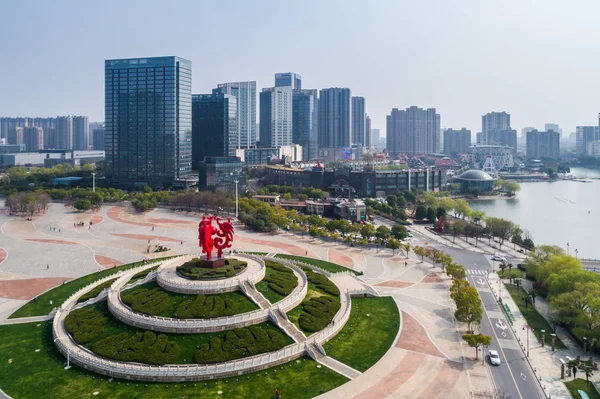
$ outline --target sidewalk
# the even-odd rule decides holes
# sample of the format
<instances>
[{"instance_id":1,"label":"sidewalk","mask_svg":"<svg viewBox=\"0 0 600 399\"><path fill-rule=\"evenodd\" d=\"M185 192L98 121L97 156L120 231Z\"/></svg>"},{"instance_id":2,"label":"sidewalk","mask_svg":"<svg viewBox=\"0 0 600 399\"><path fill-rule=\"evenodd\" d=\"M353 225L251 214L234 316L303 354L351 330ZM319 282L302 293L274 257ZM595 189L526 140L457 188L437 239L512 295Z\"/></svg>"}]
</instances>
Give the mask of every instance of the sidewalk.
<instances>
[{"instance_id":1,"label":"sidewalk","mask_svg":"<svg viewBox=\"0 0 600 399\"><path fill-rule=\"evenodd\" d=\"M551 344L550 331L547 332L546 344L544 348L534 334L525 329L528 324L518 307L502 283L502 291L501 296L502 300L508 307L514 317L514 321L512 329L523 351L523 357L526 358L525 354L527 337L529 333L529 362L536 376L540 381L540 385L544 388L546 395L553 398L572 398L560 377L559 355L566 360L566 355L576 358L577 354L572 351L568 351L552 352ZM493 273L488 278L491 290L494 296L498 298L498 278L497 274Z\"/></svg>"}]
</instances>

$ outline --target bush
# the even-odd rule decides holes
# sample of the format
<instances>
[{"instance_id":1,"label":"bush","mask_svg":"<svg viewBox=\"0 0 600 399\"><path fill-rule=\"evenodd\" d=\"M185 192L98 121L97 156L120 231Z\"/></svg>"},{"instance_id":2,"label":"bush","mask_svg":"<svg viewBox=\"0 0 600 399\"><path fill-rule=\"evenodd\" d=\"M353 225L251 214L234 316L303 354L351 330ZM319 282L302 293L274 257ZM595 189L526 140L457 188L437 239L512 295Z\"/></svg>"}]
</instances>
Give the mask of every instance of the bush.
<instances>
[{"instance_id":1,"label":"bush","mask_svg":"<svg viewBox=\"0 0 600 399\"><path fill-rule=\"evenodd\" d=\"M322 296L320 297L314 297L303 303L303 311L299 318L300 327L304 330L312 332L318 331L326 327L331 321L339 309L341 305L338 299L327 296Z\"/></svg>"},{"instance_id":2,"label":"bush","mask_svg":"<svg viewBox=\"0 0 600 399\"><path fill-rule=\"evenodd\" d=\"M247 262L239 261L235 259L225 259L225 266L213 269L199 266L199 258L195 258L176 268L178 274L193 280L214 279L233 277L244 271L247 266Z\"/></svg>"},{"instance_id":3,"label":"bush","mask_svg":"<svg viewBox=\"0 0 600 399\"><path fill-rule=\"evenodd\" d=\"M319 289L330 295L339 296L340 294L339 288L323 274L312 271L313 270L309 268L302 265L302 269L307 276L308 281L312 283Z\"/></svg>"},{"instance_id":4,"label":"bush","mask_svg":"<svg viewBox=\"0 0 600 399\"><path fill-rule=\"evenodd\" d=\"M195 352L195 361L198 363L214 363L227 361L240 358L278 350L286 345L286 340L282 333L276 330L270 329L264 329L258 326L252 326L247 328L240 328L225 332L224 338L220 337L213 337L209 343L202 345L199 350Z\"/></svg>"},{"instance_id":5,"label":"bush","mask_svg":"<svg viewBox=\"0 0 600 399\"><path fill-rule=\"evenodd\" d=\"M157 266L140 272L134 275L129 281L129 283L135 282L135 281L144 279L147 275L158 268L160 266Z\"/></svg>"},{"instance_id":6,"label":"bush","mask_svg":"<svg viewBox=\"0 0 600 399\"><path fill-rule=\"evenodd\" d=\"M168 342L168 337L163 334L157 336L154 332L148 331L135 333L132 337L128 332L110 336L99 341L93 345L93 351L99 355L110 359L151 364L165 364L175 362L180 353L180 349L176 342Z\"/></svg>"},{"instance_id":7,"label":"bush","mask_svg":"<svg viewBox=\"0 0 600 399\"><path fill-rule=\"evenodd\" d=\"M236 314L237 304L233 301L229 299L224 299L215 295L209 295L199 294L195 300L186 300L179 304L174 312L173 317L182 319L203 318L211 318L222 317Z\"/></svg>"},{"instance_id":8,"label":"bush","mask_svg":"<svg viewBox=\"0 0 600 399\"><path fill-rule=\"evenodd\" d=\"M94 298L98 296L103 290L111 286L117 279L117 278L104 282L87 293L78 298L77 303L82 303L92 298Z\"/></svg>"},{"instance_id":9,"label":"bush","mask_svg":"<svg viewBox=\"0 0 600 399\"><path fill-rule=\"evenodd\" d=\"M108 321L108 318L102 313L94 309L88 308L82 308L71 311L65 318L65 326L68 332L72 335L74 340L79 344L85 344L94 340L97 336L101 334L105 325Z\"/></svg>"},{"instance_id":10,"label":"bush","mask_svg":"<svg viewBox=\"0 0 600 399\"><path fill-rule=\"evenodd\" d=\"M166 311L170 307L172 302L167 292L160 288L156 288L152 289L142 288L127 294L122 297L123 302L133 309L134 311L150 315L159 315Z\"/></svg>"},{"instance_id":11,"label":"bush","mask_svg":"<svg viewBox=\"0 0 600 399\"><path fill-rule=\"evenodd\" d=\"M265 262L266 266L277 271L264 279L264 281L268 283L268 287L280 295L285 296L289 295L298 285L298 281L292 270L274 261L266 260Z\"/></svg>"}]
</instances>

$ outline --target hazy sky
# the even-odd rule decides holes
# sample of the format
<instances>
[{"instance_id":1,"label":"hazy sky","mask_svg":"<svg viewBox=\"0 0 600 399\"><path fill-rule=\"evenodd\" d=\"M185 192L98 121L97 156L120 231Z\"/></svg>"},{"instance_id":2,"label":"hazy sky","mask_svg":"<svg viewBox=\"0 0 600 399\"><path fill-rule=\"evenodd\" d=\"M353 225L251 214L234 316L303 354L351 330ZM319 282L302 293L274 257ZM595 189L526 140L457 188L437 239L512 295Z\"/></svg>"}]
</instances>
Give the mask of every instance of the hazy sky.
<instances>
[{"instance_id":1,"label":"hazy sky","mask_svg":"<svg viewBox=\"0 0 600 399\"><path fill-rule=\"evenodd\" d=\"M372 117L372 127L385 132L385 117L392 109L414 105L437 108L443 127L466 127L477 133L481 128L481 115L491 111L508 111L512 116L512 126L518 130L528 125L542 128L545 122L559 123L565 133L573 132L576 125L598 124L600 81L600 35L599 31L600 1L529 0L389 0L328 0L152 1L148 0L88 1L20 1L0 0L0 116L52 116L68 114L87 114L91 120L104 120L104 59L176 55L193 61L193 93L208 93L217 83L239 80L257 80L258 89L274 85L274 73L291 71L302 74L303 88L350 87L353 95L365 96L367 113Z\"/></svg>"}]
</instances>

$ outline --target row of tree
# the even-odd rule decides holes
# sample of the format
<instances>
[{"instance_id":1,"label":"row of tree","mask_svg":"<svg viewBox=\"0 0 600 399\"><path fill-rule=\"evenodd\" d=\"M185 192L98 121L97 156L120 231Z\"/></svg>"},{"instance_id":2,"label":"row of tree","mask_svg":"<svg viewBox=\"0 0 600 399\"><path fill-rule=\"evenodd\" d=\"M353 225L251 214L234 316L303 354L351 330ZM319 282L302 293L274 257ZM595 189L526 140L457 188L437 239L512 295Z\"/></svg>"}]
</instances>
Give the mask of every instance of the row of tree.
<instances>
[{"instance_id":1,"label":"row of tree","mask_svg":"<svg viewBox=\"0 0 600 399\"><path fill-rule=\"evenodd\" d=\"M41 192L20 192L6 197L5 204L11 215L25 215L29 217L32 217L37 214L42 214L46 212L48 205L51 201L51 198L45 193Z\"/></svg>"}]
</instances>

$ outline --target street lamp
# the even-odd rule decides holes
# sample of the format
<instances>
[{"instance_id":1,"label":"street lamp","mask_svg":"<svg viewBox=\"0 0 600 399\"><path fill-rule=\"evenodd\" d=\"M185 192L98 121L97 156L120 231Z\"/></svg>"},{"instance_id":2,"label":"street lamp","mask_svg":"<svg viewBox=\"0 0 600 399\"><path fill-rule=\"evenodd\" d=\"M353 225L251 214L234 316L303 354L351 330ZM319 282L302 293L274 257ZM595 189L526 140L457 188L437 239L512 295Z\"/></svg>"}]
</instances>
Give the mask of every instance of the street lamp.
<instances>
[{"instance_id":1,"label":"street lamp","mask_svg":"<svg viewBox=\"0 0 600 399\"><path fill-rule=\"evenodd\" d=\"M568 242L566 243L567 249L567 255L569 255L569 251L570 243Z\"/></svg>"},{"instance_id":2,"label":"street lamp","mask_svg":"<svg viewBox=\"0 0 600 399\"><path fill-rule=\"evenodd\" d=\"M501 304L502 301L501 300L501 278L498 278L499 291L498 294L498 300Z\"/></svg>"},{"instance_id":3,"label":"street lamp","mask_svg":"<svg viewBox=\"0 0 600 399\"><path fill-rule=\"evenodd\" d=\"M92 173L91 174L93 178L93 192L95 192L95 179L96 173L94 172Z\"/></svg>"},{"instance_id":4,"label":"street lamp","mask_svg":"<svg viewBox=\"0 0 600 399\"><path fill-rule=\"evenodd\" d=\"M65 346L67 350L67 365L63 368L66 370L67 370L71 368L70 363L70 351L68 346L66 344ZM56 342L57 340L61 340L67 338L65 337L59 337L53 340L55 341L52 342Z\"/></svg>"},{"instance_id":5,"label":"street lamp","mask_svg":"<svg viewBox=\"0 0 600 399\"><path fill-rule=\"evenodd\" d=\"M233 181L234 181L235 185L235 198L236 204L235 213L235 217L238 218L238 191L239 175L236 175ZM234 173L232 172L231 171L230 176L234 176Z\"/></svg>"},{"instance_id":6,"label":"street lamp","mask_svg":"<svg viewBox=\"0 0 600 399\"><path fill-rule=\"evenodd\" d=\"M529 332L530 330L533 331L533 328L528 325L527 325L523 327L523 330L527 329L526 351L526 355L529 359Z\"/></svg>"},{"instance_id":7,"label":"street lamp","mask_svg":"<svg viewBox=\"0 0 600 399\"><path fill-rule=\"evenodd\" d=\"M576 259L578 259L578 249L575 249Z\"/></svg>"}]
</instances>

